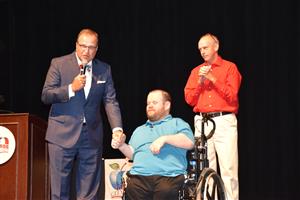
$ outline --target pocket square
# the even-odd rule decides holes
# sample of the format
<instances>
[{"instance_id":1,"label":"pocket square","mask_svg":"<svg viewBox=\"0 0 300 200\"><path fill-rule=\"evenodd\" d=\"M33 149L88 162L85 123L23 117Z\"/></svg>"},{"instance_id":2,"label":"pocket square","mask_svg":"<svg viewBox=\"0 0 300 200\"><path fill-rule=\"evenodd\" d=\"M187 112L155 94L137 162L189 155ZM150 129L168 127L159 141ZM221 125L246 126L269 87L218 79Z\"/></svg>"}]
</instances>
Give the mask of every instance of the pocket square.
<instances>
[{"instance_id":1,"label":"pocket square","mask_svg":"<svg viewBox=\"0 0 300 200\"><path fill-rule=\"evenodd\" d=\"M107 82L105 81L98 80L97 83L97 84L101 84Z\"/></svg>"}]
</instances>

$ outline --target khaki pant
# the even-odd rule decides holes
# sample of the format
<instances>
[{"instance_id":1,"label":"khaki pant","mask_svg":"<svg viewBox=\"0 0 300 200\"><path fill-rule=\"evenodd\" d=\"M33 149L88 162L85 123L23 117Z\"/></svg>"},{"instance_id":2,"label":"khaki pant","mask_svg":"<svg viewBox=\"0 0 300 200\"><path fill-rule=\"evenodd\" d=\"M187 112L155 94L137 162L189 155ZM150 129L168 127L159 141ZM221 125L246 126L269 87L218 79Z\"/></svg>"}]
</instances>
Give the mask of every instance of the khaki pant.
<instances>
[{"instance_id":1,"label":"khaki pant","mask_svg":"<svg viewBox=\"0 0 300 200\"><path fill-rule=\"evenodd\" d=\"M218 160L221 176L225 186L227 196L227 200L239 200L239 193L238 170L238 147L237 143L238 139L237 124L237 120L235 114L229 114L225 115L212 118L216 125L215 134L207 141L208 145L208 153L209 167L217 171L217 164L216 155L218 156ZM202 118L200 115L195 115L194 119L195 129L195 136L200 136L201 132L201 128ZM212 127L212 123L208 121L204 126L204 130L206 135L211 131Z\"/></svg>"}]
</instances>

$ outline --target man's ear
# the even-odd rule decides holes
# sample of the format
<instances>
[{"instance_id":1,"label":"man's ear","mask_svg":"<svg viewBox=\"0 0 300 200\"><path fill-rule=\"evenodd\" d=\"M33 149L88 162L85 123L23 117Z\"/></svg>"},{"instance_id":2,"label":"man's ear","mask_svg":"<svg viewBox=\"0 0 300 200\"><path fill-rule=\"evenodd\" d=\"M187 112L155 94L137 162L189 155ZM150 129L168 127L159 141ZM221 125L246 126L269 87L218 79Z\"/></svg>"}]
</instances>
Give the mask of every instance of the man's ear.
<instances>
[{"instance_id":1,"label":"man's ear","mask_svg":"<svg viewBox=\"0 0 300 200\"><path fill-rule=\"evenodd\" d=\"M171 105L170 101L166 101L164 104L165 110L170 110Z\"/></svg>"},{"instance_id":2,"label":"man's ear","mask_svg":"<svg viewBox=\"0 0 300 200\"><path fill-rule=\"evenodd\" d=\"M218 52L219 46L219 44L215 43L214 45L214 49L217 53Z\"/></svg>"}]
</instances>

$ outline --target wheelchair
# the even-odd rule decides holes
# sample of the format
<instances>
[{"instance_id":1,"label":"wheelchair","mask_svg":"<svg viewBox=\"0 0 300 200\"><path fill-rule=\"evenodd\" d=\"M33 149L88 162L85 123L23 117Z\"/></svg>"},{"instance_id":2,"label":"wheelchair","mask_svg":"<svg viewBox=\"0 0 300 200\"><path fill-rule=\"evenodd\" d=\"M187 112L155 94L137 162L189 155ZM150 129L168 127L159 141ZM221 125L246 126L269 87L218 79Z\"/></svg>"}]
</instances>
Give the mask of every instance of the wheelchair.
<instances>
[{"instance_id":1,"label":"wheelchair","mask_svg":"<svg viewBox=\"0 0 300 200\"><path fill-rule=\"evenodd\" d=\"M209 162L207 158L207 140L211 138L214 134L216 125L212 118L208 115L203 115L201 120L201 133L200 137L195 137L195 144L193 149L187 152L188 168L188 172L183 184L181 188L178 192L178 200L226 200L226 194L224 184L221 178L217 172L209 167ZM210 122L212 123L213 127L209 134L206 136L204 133L204 124ZM122 191L123 193L122 200L126 200L126 178L123 178Z\"/></svg>"},{"instance_id":2,"label":"wheelchair","mask_svg":"<svg viewBox=\"0 0 300 200\"><path fill-rule=\"evenodd\" d=\"M195 137L195 144L194 149L187 152L188 166L188 172L186 178L182 187L179 191L178 198L180 200L226 200L226 194L224 184L221 178L215 170L209 168L209 162L207 158L207 140L211 138L214 134L216 125L212 118L208 115L202 115L201 124L201 133L200 137ZM206 136L204 133L204 125L210 121L212 123L213 127L209 134Z\"/></svg>"}]
</instances>

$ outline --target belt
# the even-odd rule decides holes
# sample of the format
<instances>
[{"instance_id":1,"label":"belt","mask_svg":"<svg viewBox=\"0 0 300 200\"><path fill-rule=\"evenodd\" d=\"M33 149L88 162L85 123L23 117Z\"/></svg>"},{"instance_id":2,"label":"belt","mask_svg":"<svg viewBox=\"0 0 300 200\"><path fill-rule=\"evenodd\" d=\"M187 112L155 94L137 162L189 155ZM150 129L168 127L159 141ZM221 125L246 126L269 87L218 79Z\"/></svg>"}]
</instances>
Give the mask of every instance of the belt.
<instances>
[{"instance_id":1,"label":"belt","mask_svg":"<svg viewBox=\"0 0 300 200\"><path fill-rule=\"evenodd\" d=\"M205 116L205 115L209 117L210 118L221 116L229 114L232 114L232 112L209 112L207 113L200 113L201 116Z\"/></svg>"}]
</instances>

